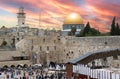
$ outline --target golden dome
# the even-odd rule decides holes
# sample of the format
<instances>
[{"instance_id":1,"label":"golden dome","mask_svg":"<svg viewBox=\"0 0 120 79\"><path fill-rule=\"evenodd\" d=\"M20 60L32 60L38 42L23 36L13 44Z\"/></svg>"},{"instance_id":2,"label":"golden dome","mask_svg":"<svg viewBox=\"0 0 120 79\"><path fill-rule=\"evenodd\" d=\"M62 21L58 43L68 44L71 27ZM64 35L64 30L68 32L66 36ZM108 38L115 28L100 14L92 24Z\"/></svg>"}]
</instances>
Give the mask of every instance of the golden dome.
<instances>
[{"instance_id":1,"label":"golden dome","mask_svg":"<svg viewBox=\"0 0 120 79\"><path fill-rule=\"evenodd\" d=\"M66 18L65 17L64 24L83 24L83 20L81 16L79 14L75 13L73 13L69 14Z\"/></svg>"}]
</instances>

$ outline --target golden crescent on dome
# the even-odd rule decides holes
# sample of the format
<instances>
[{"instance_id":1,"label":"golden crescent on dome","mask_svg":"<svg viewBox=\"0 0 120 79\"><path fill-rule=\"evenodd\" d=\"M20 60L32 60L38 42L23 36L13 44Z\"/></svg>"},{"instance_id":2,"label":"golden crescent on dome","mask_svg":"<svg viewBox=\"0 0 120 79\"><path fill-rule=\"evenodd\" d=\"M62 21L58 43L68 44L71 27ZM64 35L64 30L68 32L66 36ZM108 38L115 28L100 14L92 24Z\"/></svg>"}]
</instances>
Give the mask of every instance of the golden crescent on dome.
<instances>
[{"instance_id":1,"label":"golden crescent on dome","mask_svg":"<svg viewBox=\"0 0 120 79\"><path fill-rule=\"evenodd\" d=\"M83 20L81 16L79 14L75 13L73 13L69 14L66 18L65 17L64 24L83 24Z\"/></svg>"}]
</instances>

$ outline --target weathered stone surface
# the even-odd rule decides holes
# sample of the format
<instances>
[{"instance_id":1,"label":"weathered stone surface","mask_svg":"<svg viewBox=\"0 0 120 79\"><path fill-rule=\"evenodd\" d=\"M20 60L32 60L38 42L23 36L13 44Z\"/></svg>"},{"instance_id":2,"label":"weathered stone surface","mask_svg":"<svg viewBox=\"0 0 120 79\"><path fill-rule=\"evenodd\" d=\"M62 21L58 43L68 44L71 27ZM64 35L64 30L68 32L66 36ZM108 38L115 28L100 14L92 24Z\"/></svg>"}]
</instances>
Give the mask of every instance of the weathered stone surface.
<instances>
[{"instance_id":1,"label":"weathered stone surface","mask_svg":"<svg viewBox=\"0 0 120 79\"><path fill-rule=\"evenodd\" d=\"M25 38L26 42L21 42L20 44L24 46L19 46L20 51L22 49L26 50L26 52L31 53L38 53L39 59L40 57L40 62L44 62L43 61L45 58L46 52L49 51L48 56L49 54L49 61L62 62L66 63L66 62L70 61L70 60L80 56L91 51L100 50L111 48L120 48L120 37L118 36L110 36L94 37L63 37L51 36L53 37L49 36L42 36L38 37L34 36L35 37L27 37ZM28 47L26 49L26 45L27 43ZM28 49L28 48L32 48L33 49ZM25 44L22 44L23 43ZM30 51L27 51L28 50Z\"/></svg>"}]
</instances>

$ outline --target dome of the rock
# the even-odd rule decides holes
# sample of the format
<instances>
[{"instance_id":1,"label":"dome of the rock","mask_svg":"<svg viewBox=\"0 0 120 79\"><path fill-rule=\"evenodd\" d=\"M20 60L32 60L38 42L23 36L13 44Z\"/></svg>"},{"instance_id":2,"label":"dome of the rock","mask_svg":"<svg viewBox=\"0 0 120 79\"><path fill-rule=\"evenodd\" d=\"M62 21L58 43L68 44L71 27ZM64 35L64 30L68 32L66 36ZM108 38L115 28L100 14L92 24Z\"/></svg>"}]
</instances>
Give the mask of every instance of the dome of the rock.
<instances>
[{"instance_id":1,"label":"dome of the rock","mask_svg":"<svg viewBox=\"0 0 120 79\"><path fill-rule=\"evenodd\" d=\"M64 24L83 24L83 20L81 16L77 13L73 13L69 14L66 18L65 17Z\"/></svg>"}]
</instances>

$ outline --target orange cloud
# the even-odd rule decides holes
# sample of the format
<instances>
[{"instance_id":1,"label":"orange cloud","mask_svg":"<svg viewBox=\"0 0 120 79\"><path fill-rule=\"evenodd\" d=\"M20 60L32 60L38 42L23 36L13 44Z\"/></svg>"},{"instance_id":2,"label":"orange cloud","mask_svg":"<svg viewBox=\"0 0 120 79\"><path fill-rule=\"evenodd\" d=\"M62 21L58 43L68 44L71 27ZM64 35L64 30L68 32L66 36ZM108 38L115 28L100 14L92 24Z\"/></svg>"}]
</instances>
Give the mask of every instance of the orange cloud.
<instances>
[{"instance_id":1,"label":"orange cloud","mask_svg":"<svg viewBox=\"0 0 120 79\"><path fill-rule=\"evenodd\" d=\"M1 1L0 4L1 5L0 9L2 9L11 13L15 14L15 16L18 11L18 7L21 5L24 5L27 18L26 16L26 23L32 26L40 27L39 26L39 21L40 19L40 24L42 28L56 28L61 29L64 21L64 19L68 14L72 12L76 12L80 14L84 20L85 25L88 21L89 21L92 27L96 28L100 28L98 29L103 32L109 31L111 23L113 16L118 16L116 17L120 18L119 13L120 13L119 9L120 5L118 4L116 4L107 0L103 0L97 1L89 0L85 0L86 3L83 3L83 5L79 4L80 3L76 4L75 1L79 2L76 0L49 0L51 1L46 0L11 0L11 2L7 1L9 0L3 0L5 1ZM20 5L16 7L10 6L10 4L13 5L15 4L12 4L11 3L12 1L16 4L15 5ZM118 22L120 22L119 20L118 18ZM109 2L107 3L106 1L107 1ZM13 21L16 22L17 22L18 21ZM13 18L16 19L15 17ZM2 16L1 14L0 16ZM18 23L14 23L16 24Z\"/></svg>"}]
</instances>

